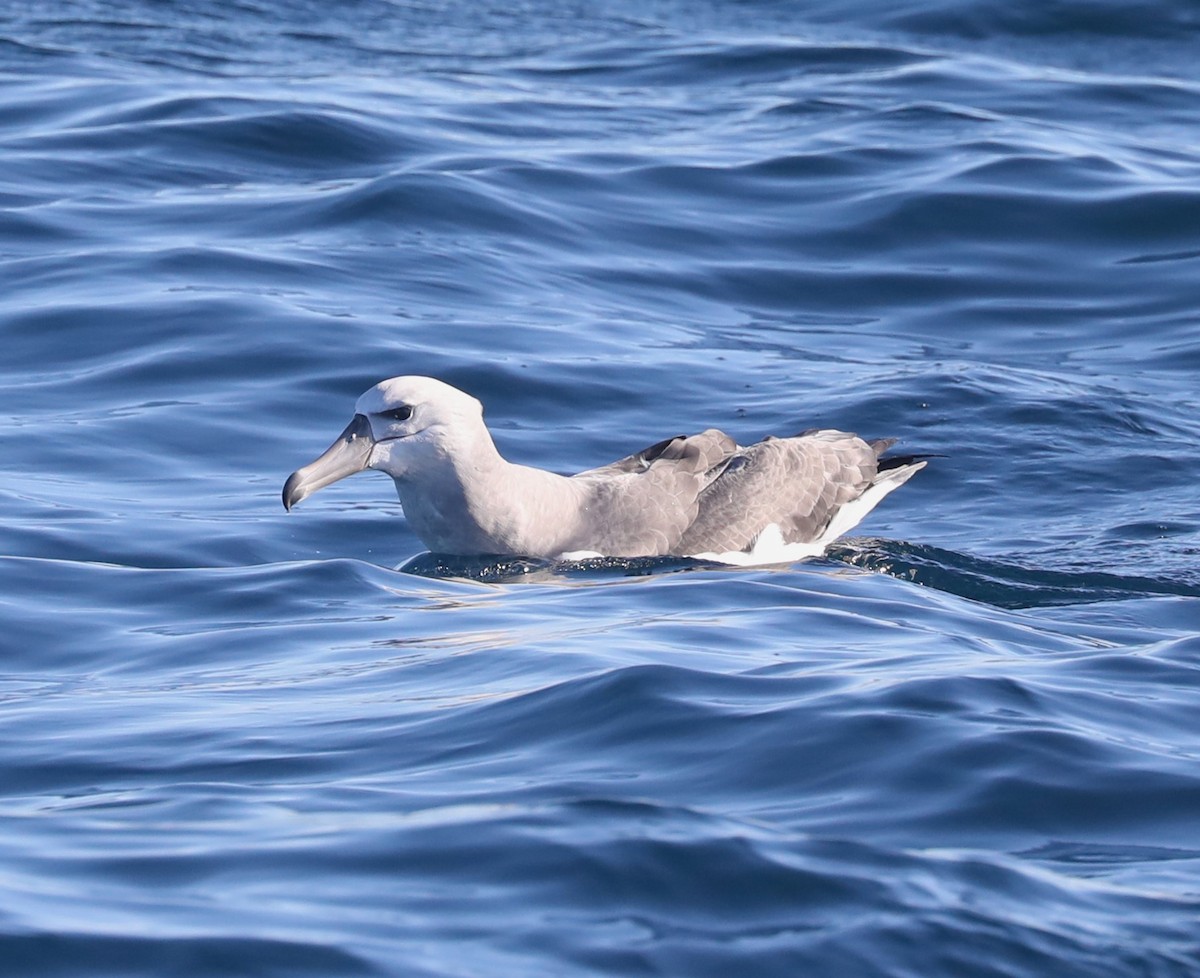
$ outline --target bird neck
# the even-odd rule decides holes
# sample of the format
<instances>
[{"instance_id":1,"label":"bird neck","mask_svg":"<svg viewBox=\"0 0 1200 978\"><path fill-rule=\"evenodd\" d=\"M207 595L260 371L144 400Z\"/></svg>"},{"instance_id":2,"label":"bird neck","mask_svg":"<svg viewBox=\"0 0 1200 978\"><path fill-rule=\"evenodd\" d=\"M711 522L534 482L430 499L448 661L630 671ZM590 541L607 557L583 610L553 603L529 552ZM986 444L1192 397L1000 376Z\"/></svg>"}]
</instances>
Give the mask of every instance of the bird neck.
<instances>
[{"instance_id":1,"label":"bird neck","mask_svg":"<svg viewBox=\"0 0 1200 978\"><path fill-rule=\"evenodd\" d=\"M410 526L431 551L454 554L501 553L539 555L554 548L553 530L549 529L543 513L572 492L571 480L547 471L511 463L501 456L485 427L481 426L466 439L437 453L419 479L395 479L397 491Z\"/></svg>"}]
</instances>

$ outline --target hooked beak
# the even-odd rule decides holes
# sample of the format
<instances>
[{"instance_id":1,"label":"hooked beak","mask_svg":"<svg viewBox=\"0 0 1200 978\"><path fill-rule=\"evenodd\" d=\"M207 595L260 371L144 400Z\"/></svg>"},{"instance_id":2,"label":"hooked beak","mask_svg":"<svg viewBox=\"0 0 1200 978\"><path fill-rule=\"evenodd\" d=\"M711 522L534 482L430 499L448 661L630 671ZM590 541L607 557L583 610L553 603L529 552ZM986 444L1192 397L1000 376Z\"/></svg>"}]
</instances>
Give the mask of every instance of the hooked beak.
<instances>
[{"instance_id":1,"label":"hooked beak","mask_svg":"<svg viewBox=\"0 0 1200 978\"><path fill-rule=\"evenodd\" d=\"M288 510L313 493L333 483L365 469L368 463L372 447L375 443L367 416L357 413L351 422L332 445L317 459L293 473L287 480L282 491L283 506Z\"/></svg>"}]
</instances>

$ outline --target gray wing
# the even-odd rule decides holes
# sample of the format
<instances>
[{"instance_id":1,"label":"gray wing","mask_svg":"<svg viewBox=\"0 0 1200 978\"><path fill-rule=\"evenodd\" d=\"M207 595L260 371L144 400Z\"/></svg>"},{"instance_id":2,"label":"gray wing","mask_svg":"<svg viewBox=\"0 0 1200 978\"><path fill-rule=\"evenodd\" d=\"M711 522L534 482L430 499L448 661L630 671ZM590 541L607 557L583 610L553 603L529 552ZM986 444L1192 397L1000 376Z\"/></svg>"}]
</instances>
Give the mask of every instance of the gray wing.
<instances>
[{"instance_id":1,"label":"gray wing","mask_svg":"<svg viewBox=\"0 0 1200 978\"><path fill-rule=\"evenodd\" d=\"M777 524L787 544L816 541L838 509L868 489L878 471L878 456L891 442L869 443L849 433L824 429L789 438L770 438L737 451L699 496L697 516L677 543L677 554L746 551L766 526Z\"/></svg>"},{"instance_id":2,"label":"gray wing","mask_svg":"<svg viewBox=\"0 0 1200 978\"><path fill-rule=\"evenodd\" d=\"M644 472L661 459L664 464L685 462L688 469L704 465L711 469L738 449L733 439L716 429L708 429L697 435L679 435L665 439L637 452L601 467L578 472L576 478L608 477L623 474ZM695 465L686 460L696 458Z\"/></svg>"},{"instance_id":3,"label":"gray wing","mask_svg":"<svg viewBox=\"0 0 1200 978\"><path fill-rule=\"evenodd\" d=\"M595 551L613 556L648 556L679 553L678 542L697 517L701 493L719 477L738 447L731 437L713 428L698 434L667 439L609 465L580 473L574 477L587 488L580 532L567 549Z\"/></svg>"}]
</instances>

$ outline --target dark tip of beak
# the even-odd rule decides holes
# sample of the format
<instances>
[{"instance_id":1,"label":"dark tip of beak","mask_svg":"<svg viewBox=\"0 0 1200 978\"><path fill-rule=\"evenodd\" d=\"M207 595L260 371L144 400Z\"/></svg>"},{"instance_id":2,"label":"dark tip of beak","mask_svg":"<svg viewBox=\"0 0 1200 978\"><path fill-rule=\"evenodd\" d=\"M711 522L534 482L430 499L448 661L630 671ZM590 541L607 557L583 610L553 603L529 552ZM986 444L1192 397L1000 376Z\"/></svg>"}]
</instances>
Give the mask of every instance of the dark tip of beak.
<instances>
[{"instance_id":1,"label":"dark tip of beak","mask_svg":"<svg viewBox=\"0 0 1200 978\"><path fill-rule=\"evenodd\" d=\"M313 493L326 486L366 468L373 442L369 421L365 416L356 414L353 420L324 454L314 461L293 473L286 481L282 491L282 504L287 511Z\"/></svg>"},{"instance_id":2,"label":"dark tip of beak","mask_svg":"<svg viewBox=\"0 0 1200 978\"><path fill-rule=\"evenodd\" d=\"M282 501L285 511L290 512L291 508L303 498L303 492L299 490L299 485L302 480L299 472L297 472L291 475L286 481L282 491Z\"/></svg>"}]
</instances>

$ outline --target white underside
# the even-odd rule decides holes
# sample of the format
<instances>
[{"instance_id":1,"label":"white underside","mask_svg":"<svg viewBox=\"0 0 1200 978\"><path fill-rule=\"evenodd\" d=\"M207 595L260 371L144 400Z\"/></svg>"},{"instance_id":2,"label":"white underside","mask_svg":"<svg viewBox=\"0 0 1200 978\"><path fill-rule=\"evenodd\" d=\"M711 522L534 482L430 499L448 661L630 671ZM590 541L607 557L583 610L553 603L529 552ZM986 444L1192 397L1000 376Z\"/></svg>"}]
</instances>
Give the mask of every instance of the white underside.
<instances>
[{"instance_id":1,"label":"white underside","mask_svg":"<svg viewBox=\"0 0 1200 978\"><path fill-rule=\"evenodd\" d=\"M557 559L565 561L579 561L604 557L604 555L595 551L584 551L575 551L565 552L559 555Z\"/></svg>"},{"instance_id":2,"label":"white underside","mask_svg":"<svg viewBox=\"0 0 1200 978\"><path fill-rule=\"evenodd\" d=\"M756 566L789 563L820 556L825 552L826 544L820 541L787 544L777 524L768 524L757 537L748 551L708 552L691 555L697 559L712 561L737 566Z\"/></svg>"},{"instance_id":3,"label":"white underside","mask_svg":"<svg viewBox=\"0 0 1200 978\"><path fill-rule=\"evenodd\" d=\"M770 524L761 531L748 550L729 552L708 552L689 555L693 558L737 566L759 566L789 563L822 556L829 545L861 522L879 503L884 497L905 482L927 464L922 461L887 471L860 496L839 509L818 540L802 543L786 543L778 525ZM604 556L593 551L576 551L560 555L563 560L580 560Z\"/></svg>"}]
</instances>

